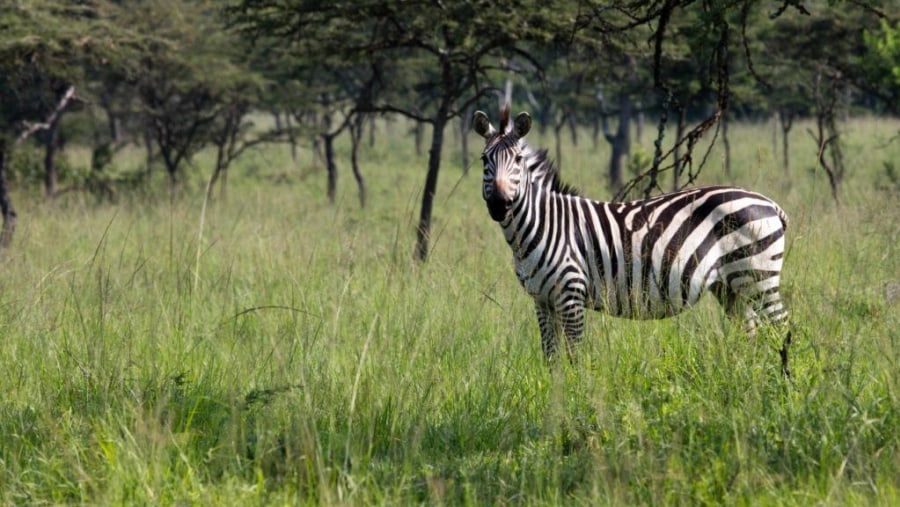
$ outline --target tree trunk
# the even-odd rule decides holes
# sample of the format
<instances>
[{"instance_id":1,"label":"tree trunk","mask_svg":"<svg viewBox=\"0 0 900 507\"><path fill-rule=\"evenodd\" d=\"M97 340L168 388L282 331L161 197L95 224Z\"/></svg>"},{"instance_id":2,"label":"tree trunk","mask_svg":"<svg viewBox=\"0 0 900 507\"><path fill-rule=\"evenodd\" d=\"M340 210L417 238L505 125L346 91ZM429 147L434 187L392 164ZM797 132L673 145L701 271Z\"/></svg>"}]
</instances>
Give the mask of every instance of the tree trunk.
<instances>
[{"instance_id":1,"label":"tree trunk","mask_svg":"<svg viewBox=\"0 0 900 507\"><path fill-rule=\"evenodd\" d=\"M311 171L317 171L319 168L319 162L325 158L322 152L321 141L320 137L316 135L317 136L313 136L312 145L312 150Z\"/></svg>"},{"instance_id":2,"label":"tree trunk","mask_svg":"<svg viewBox=\"0 0 900 507\"><path fill-rule=\"evenodd\" d=\"M45 197L52 200L56 195L58 184L58 168L56 164L56 155L59 145L59 116L57 116L49 125L45 134L44 180Z\"/></svg>"},{"instance_id":3,"label":"tree trunk","mask_svg":"<svg viewBox=\"0 0 900 507\"><path fill-rule=\"evenodd\" d=\"M793 118L793 114L780 110L779 115L781 125L782 135L783 165L785 173L789 176L790 174L789 139L789 132L792 128Z\"/></svg>"},{"instance_id":4,"label":"tree trunk","mask_svg":"<svg viewBox=\"0 0 900 507\"><path fill-rule=\"evenodd\" d=\"M335 162L334 143L335 134L331 132L333 121L332 114L330 110L331 97L327 94L322 94L322 104L326 112L322 115L322 131L321 138L324 143L324 152L327 173L328 177L327 192L328 198L330 203L334 204L336 199L337 171L337 167Z\"/></svg>"},{"instance_id":5,"label":"tree trunk","mask_svg":"<svg viewBox=\"0 0 900 507\"><path fill-rule=\"evenodd\" d=\"M730 165L731 158L730 143L728 133L728 128L729 122L727 114L723 114L721 118L724 155L724 171L726 175L730 177L731 173L731 163Z\"/></svg>"},{"instance_id":6,"label":"tree trunk","mask_svg":"<svg viewBox=\"0 0 900 507\"><path fill-rule=\"evenodd\" d=\"M170 190L173 196L178 188L177 166L173 166L168 164L166 165L167 173L169 177L170 185Z\"/></svg>"},{"instance_id":7,"label":"tree trunk","mask_svg":"<svg viewBox=\"0 0 900 507\"><path fill-rule=\"evenodd\" d=\"M213 189L217 181L224 171L226 164L226 146L227 142L222 138L215 143L217 150L215 166L207 184L206 193L206 199L211 201L212 197ZM222 191L224 192L225 188L223 183Z\"/></svg>"},{"instance_id":8,"label":"tree trunk","mask_svg":"<svg viewBox=\"0 0 900 507\"><path fill-rule=\"evenodd\" d=\"M566 116L567 123L569 127L573 145L576 148L578 143L577 134L577 127L576 116L574 111L569 111Z\"/></svg>"},{"instance_id":9,"label":"tree trunk","mask_svg":"<svg viewBox=\"0 0 900 507\"><path fill-rule=\"evenodd\" d=\"M121 133L119 117L113 110L111 104L109 91L104 91L101 95L100 104L107 117L108 129L111 142L114 145L120 144L121 139Z\"/></svg>"},{"instance_id":10,"label":"tree trunk","mask_svg":"<svg viewBox=\"0 0 900 507\"><path fill-rule=\"evenodd\" d=\"M415 151L417 156L422 156L422 144L424 136L425 123L416 120L414 130L414 137Z\"/></svg>"},{"instance_id":11,"label":"tree trunk","mask_svg":"<svg viewBox=\"0 0 900 507\"><path fill-rule=\"evenodd\" d=\"M146 153L145 163L146 165L146 174L148 181L152 173L152 165L154 156L153 149L153 134L149 122L144 126L143 133L143 137Z\"/></svg>"},{"instance_id":12,"label":"tree trunk","mask_svg":"<svg viewBox=\"0 0 900 507\"><path fill-rule=\"evenodd\" d=\"M286 130L291 150L292 160L296 165L298 153L298 146L296 134L293 127L292 115L286 112L284 115L284 120L283 125ZM283 126L279 125L276 127L280 130ZM276 118L278 117L276 113Z\"/></svg>"},{"instance_id":13,"label":"tree trunk","mask_svg":"<svg viewBox=\"0 0 900 507\"><path fill-rule=\"evenodd\" d=\"M627 93L622 92L620 96L619 114L617 130L615 135L607 139L612 146L609 171L610 179L610 186L613 193L618 193L622 186L622 160L630 151L631 142L630 133L633 112L630 98Z\"/></svg>"},{"instance_id":14,"label":"tree trunk","mask_svg":"<svg viewBox=\"0 0 900 507\"><path fill-rule=\"evenodd\" d=\"M310 172L314 172L318 171L320 162L324 161L325 158L322 152L321 136L318 134L311 134L311 151ZM305 115L293 111L294 119L299 126L305 124L314 126L317 131L327 131L328 127L323 127L319 120L319 116L315 112Z\"/></svg>"},{"instance_id":15,"label":"tree trunk","mask_svg":"<svg viewBox=\"0 0 900 507\"><path fill-rule=\"evenodd\" d=\"M362 135L365 117L358 114L350 128L351 138L351 158L352 170L357 183L360 203L361 208L365 208L366 202L366 188L365 181L360 169L358 161L358 153Z\"/></svg>"},{"instance_id":16,"label":"tree trunk","mask_svg":"<svg viewBox=\"0 0 900 507\"><path fill-rule=\"evenodd\" d=\"M554 126L555 150L556 154L555 160L558 170L561 170L562 166L562 156L561 135L561 131L565 124L565 118L561 118Z\"/></svg>"},{"instance_id":17,"label":"tree trunk","mask_svg":"<svg viewBox=\"0 0 900 507\"><path fill-rule=\"evenodd\" d=\"M630 151L631 141L630 132L633 114L633 109L629 95L623 92L619 94L619 108L617 129L615 135L610 131L608 121L608 112L603 92L598 90L597 97L600 108L600 123L605 140L611 145L611 152L608 172L610 189L614 195L622 189L622 160Z\"/></svg>"},{"instance_id":18,"label":"tree trunk","mask_svg":"<svg viewBox=\"0 0 900 507\"><path fill-rule=\"evenodd\" d=\"M163 160L170 183L170 190L173 196L178 185L177 173L178 165L178 161L177 156L173 154L173 147L169 145L164 145L160 142L160 154Z\"/></svg>"},{"instance_id":19,"label":"tree trunk","mask_svg":"<svg viewBox=\"0 0 900 507\"><path fill-rule=\"evenodd\" d=\"M275 122L276 129L280 131L283 127L283 125L280 111L273 108L270 112ZM291 116L288 113L286 116L287 117Z\"/></svg>"},{"instance_id":20,"label":"tree trunk","mask_svg":"<svg viewBox=\"0 0 900 507\"><path fill-rule=\"evenodd\" d=\"M433 133L431 147L429 151L428 170L422 200L422 205L417 233L416 255L419 260L424 262L427 258L429 251L429 244L433 203L439 173L444 132L447 121L447 114L448 106L442 106L436 115L433 124Z\"/></svg>"},{"instance_id":21,"label":"tree trunk","mask_svg":"<svg viewBox=\"0 0 900 507\"><path fill-rule=\"evenodd\" d=\"M530 89L526 88L526 97L533 110L533 116L535 117L540 137L545 137L547 126L551 124L550 112L552 108L548 101L541 103L533 94Z\"/></svg>"},{"instance_id":22,"label":"tree trunk","mask_svg":"<svg viewBox=\"0 0 900 507\"><path fill-rule=\"evenodd\" d=\"M636 141L638 145L641 145L643 141L643 136L645 117L642 104L639 100L636 104L637 113L636 118Z\"/></svg>"},{"instance_id":23,"label":"tree trunk","mask_svg":"<svg viewBox=\"0 0 900 507\"><path fill-rule=\"evenodd\" d=\"M6 163L7 159L7 147L5 141L0 140L0 212L2 212L3 220L2 230L0 230L0 248L7 249L11 244L12 238L16 227L17 215L12 203L10 196L8 182L7 167Z\"/></svg>"},{"instance_id":24,"label":"tree trunk","mask_svg":"<svg viewBox=\"0 0 900 507\"><path fill-rule=\"evenodd\" d=\"M470 163L469 159L468 136L471 126L471 121L473 114L473 106L469 105L464 112L460 120L461 153L461 157L462 169L464 174L468 173Z\"/></svg>"},{"instance_id":25,"label":"tree trunk","mask_svg":"<svg viewBox=\"0 0 900 507\"><path fill-rule=\"evenodd\" d=\"M682 171L680 143L684 134L686 119L686 107L679 107L677 114L677 120L674 155L673 168L673 191L679 191L680 177Z\"/></svg>"},{"instance_id":26,"label":"tree trunk","mask_svg":"<svg viewBox=\"0 0 900 507\"><path fill-rule=\"evenodd\" d=\"M773 112L771 117L772 137L772 153L773 161L777 157L778 149L778 135L779 125L778 116L779 116L777 111Z\"/></svg>"},{"instance_id":27,"label":"tree trunk","mask_svg":"<svg viewBox=\"0 0 900 507\"><path fill-rule=\"evenodd\" d=\"M609 166L609 177L610 187L612 194L616 194L622 189L622 156L625 151L622 146L618 141L615 140L611 143L612 149Z\"/></svg>"},{"instance_id":28,"label":"tree trunk","mask_svg":"<svg viewBox=\"0 0 900 507\"><path fill-rule=\"evenodd\" d=\"M837 206L841 206L840 195L840 189L845 171L840 140L840 135L836 127L835 118L836 114L835 109L837 97L837 87L836 83L831 83L830 90L823 93L830 92L830 96L822 96L823 92L819 88L817 82L817 128L818 134L814 136L819 147L818 152L819 163L826 172L834 201ZM826 149L830 152L830 164L826 159Z\"/></svg>"},{"instance_id":29,"label":"tree trunk","mask_svg":"<svg viewBox=\"0 0 900 507\"><path fill-rule=\"evenodd\" d=\"M227 183L228 175L228 171L224 171L220 177L220 198L225 200L226 196Z\"/></svg>"},{"instance_id":30,"label":"tree trunk","mask_svg":"<svg viewBox=\"0 0 900 507\"><path fill-rule=\"evenodd\" d=\"M513 81L511 77L508 75L505 81L504 92L503 96L499 98L498 110L503 110L507 105L511 106L512 102Z\"/></svg>"},{"instance_id":31,"label":"tree trunk","mask_svg":"<svg viewBox=\"0 0 900 507\"><path fill-rule=\"evenodd\" d=\"M336 198L337 172L337 168L335 162L333 142L335 135L323 134L322 137L324 143L326 164L328 179L327 193L329 201L333 204Z\"/></svg>"}]
</instances>

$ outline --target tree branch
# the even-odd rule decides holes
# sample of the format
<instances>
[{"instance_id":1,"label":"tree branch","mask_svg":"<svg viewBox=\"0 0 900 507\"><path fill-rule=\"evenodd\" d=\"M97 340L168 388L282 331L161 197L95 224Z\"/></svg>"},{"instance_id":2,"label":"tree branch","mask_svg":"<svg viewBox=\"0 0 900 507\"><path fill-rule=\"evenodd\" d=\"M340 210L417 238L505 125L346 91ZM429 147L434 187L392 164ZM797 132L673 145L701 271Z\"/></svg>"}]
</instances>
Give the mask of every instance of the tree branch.
<instances>
[{"instance_id":1,"label":"tree branch","mask_svg":"<svg viewBox=\"0 0 900 507\"><path fill-rule=\"evenodd\" d=\"M430 124L434 121L430 118L406 109L394 106L389 104L383 105L375 105L362 109L358 109L357 112L370 113L377 113L381 114L388 113L398 114L413 120Z\"/></svg>"},{"instance_id":2,"label":"tree branch","mask_svg":"<svg viewBox=\"0 0 900 507\"><path fill-rule=\"evenodd\" d=\"M16 139L14 146L17 146L29 137L41 130L46 130L51 128L52 124L56 122L59 116L72 100L80 100L76 93L75 87L70 85L60 100L56 107L47 118L44 122L33 124L29 122L23 122L25 128Z\"/></svg>"},{"instance_id":3,"label":"tree branch","mask_svg":"<svg viewBox=\"0 0 900 507\"><path fill-rule=\"evenodd\" d=\"M774 20L783 14L787 9L787 8L792 6L799 12L805 15L810 15L810 12L803 5L801 0L783 0L782 4L775 12L770 14L769 18Z\"/></svg>"}]
</instances>

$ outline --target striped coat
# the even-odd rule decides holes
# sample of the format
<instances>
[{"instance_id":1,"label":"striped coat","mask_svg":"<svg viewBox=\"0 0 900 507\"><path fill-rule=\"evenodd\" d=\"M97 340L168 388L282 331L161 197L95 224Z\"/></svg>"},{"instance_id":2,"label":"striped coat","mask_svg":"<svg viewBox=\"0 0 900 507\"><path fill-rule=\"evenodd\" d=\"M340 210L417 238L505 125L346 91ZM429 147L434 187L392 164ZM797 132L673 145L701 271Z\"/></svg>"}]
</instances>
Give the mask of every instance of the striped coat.
<instances>
[{"instance_id":1,"label":"striped coat","mask_svg":"<svg viewBox=\"0 0 900 507\"><path fill-rule=\"evenodd\" d=\"M483 195L492 218L500 224L513 256L517 278L534 300L546 356L556 354L560 328L571 347L583 334L585 307L628 318L649 319L670 317L695 304L706 291L712 292L730 315L742 316L750 335L761 322L784 322L788 315L780 297L779 284L785 246L786 214L776 203L757 193L733 187L706 187L689 189L648 199L621 203L602 202L583 197L559 181L558 174L544 150L534 150L523 140L530 127L530 117L522 112L511 126L507 109L498 132L483 113L477 112L473 121L477 132L485 137ZM781 354L787 374L786 345Z\"/></svg>"}]
</instances>

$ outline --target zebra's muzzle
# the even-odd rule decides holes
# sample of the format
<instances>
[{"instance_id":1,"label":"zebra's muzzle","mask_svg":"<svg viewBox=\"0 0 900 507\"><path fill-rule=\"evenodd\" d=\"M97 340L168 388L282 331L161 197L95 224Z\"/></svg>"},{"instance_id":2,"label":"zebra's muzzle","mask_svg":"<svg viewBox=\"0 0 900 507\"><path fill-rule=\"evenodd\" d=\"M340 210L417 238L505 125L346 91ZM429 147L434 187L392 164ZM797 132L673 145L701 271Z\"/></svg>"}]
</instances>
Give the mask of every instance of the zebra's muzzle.
<instances>
[{"instance_id":1,"label":"zebra's muzzle","mask_svg":"<svg viewBox=\"0 0 900 507\"><path fill-rule=\"evenodd\" d=\"M499 222L505 218L511 206L511 201L508 201L494 194L489 198L485 200L491 217L494 221Z\"/></svg>"}]
</instances>

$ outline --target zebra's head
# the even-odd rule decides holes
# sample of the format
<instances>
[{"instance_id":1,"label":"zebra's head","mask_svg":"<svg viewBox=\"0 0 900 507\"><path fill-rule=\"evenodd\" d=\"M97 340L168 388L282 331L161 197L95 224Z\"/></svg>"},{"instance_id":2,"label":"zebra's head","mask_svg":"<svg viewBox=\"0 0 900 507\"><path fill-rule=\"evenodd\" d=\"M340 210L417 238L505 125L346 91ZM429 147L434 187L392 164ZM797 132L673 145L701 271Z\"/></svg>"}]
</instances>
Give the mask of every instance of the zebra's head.
<instances>
[{"instance_id":1,"label":"zebra's head","mask_svg":"<svg viewBox=\"0 0 900 507\"><path fill-rule=\"evenodd\" d=\"M527 183L525 159L523 155L525 144L518 142L529 132L531 125L531 116L524 112L520 113L511 125L509 105L501 111L501 121L499 130L495 129L484 112L476 111L473 118L474 130L485 139L486 143L482 156L484 165L483 182L483 197L493 220L500 222L507 216L513 204L520 195L523 187Z\"/></svg>"}]
</instances>

